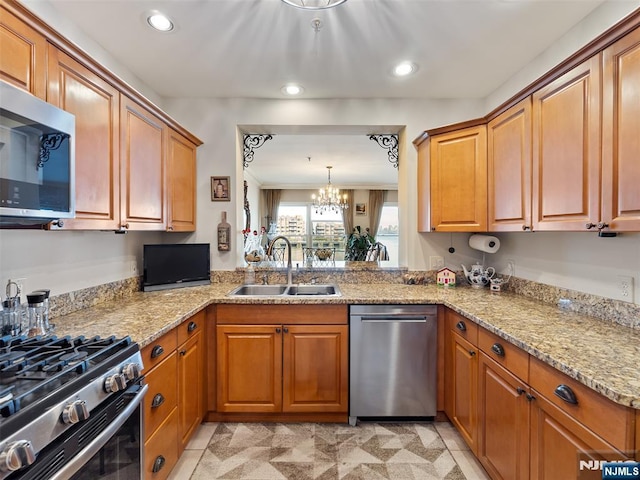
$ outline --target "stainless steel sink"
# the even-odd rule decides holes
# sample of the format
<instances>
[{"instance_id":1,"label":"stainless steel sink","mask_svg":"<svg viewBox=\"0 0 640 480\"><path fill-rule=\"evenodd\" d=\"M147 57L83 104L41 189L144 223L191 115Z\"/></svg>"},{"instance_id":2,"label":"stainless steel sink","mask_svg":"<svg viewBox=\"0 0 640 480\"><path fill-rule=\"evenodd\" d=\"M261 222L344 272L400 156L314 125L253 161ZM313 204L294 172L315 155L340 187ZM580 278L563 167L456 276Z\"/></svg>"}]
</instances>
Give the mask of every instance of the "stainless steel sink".
<instances>
[{"instance_id":1,"label":"stainless steel sink","mask_svg":"<svg viewBox=\"0 0 640 480\"><path fill-rule=\"evenodd\" d=\"M299 284L290 286L285 293L286 295L295 296L340 296L341 293L337 285L329 284Z\"/></svg>"},{"instance_id":2,"label":"stainless steel sink","mask_svg":"<svg viewBox=\"0 0 640 480\"><path fill-rule=\"evenodd\" d=\"M279 296L284 294L288 287L287 285L241 285L230 292L228 296Z\"/></svg>"},{"instance_id":3,"label":"stainless steel sink","mask_svg":"<svg viewBox=\"0 0 640 480\"><path fill-rule=\"evenodd\" d=\"M228 296L259 297L306 296L320 297L335 296L342 296L338 286L334 284L297 284L293 285L279 284L274 285L242 285L229 292Z\"/></svg>"}]
</instances>

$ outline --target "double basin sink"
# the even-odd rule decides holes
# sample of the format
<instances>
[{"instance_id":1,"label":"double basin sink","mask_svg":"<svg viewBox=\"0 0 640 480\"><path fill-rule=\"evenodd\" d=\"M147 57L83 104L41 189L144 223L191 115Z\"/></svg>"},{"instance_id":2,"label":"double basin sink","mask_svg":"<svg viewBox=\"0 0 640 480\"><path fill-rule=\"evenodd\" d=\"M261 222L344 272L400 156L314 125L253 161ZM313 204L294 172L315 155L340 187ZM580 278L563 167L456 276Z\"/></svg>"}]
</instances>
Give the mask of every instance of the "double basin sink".
<instances>
[{"instance_id":1,"label":"double basin sink","mask_svg":"<svg viewBox=\"0 0 640 480\"><path fill-rule=\"evenodd\" d=\"M282 284L275 284L273 285L242 285L231 291L228 295L234 297L285 297L292 296L335 297L342 296L338 286L334 284L294 284L290 285Z\"/></svg>"}]
</instances>

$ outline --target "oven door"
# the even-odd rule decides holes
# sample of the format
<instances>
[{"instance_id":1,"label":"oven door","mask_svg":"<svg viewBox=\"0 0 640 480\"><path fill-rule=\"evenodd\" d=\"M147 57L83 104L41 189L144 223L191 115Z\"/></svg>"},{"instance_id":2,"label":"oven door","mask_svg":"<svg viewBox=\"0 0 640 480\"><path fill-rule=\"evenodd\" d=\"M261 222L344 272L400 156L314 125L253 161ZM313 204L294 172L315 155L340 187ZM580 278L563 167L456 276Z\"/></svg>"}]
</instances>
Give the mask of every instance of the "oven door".
<instances>
[{"instance_id":1,"label":"oven door","mask_svg":"<svg viewBox=\"0 0 640 480\"><path fill-rule=\"evenodd\" d=\"M143 453L142 437L143 429L143 414L142 401L148 385L135 384L119 394L110 397L109 401L92 411L90 417L40 452L34 464L15 478L34 480L82 480L86 479L135 480L142 478Z\"/></svg>"}]
</instances>

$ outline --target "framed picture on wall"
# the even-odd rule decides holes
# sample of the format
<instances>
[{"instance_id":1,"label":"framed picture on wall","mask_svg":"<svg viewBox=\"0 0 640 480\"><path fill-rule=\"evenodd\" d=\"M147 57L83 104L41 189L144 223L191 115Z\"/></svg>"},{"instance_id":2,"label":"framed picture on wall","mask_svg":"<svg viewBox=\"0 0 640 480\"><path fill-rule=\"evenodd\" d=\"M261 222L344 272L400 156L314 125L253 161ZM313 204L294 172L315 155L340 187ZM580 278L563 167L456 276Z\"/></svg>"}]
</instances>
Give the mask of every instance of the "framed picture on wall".
<instances>
[{"instance_id":1,"label":"framed picture on wall","mask_svg":"<svg viewBox=\"0 0 640 480\"><path fill-rule=\"evenodd\" d=\"M356 203L355 211L356 215L363 216L367 215L366 214L366 203Z\"/></svg>"},{"instance_id":2,"label":"framed picture on wall","mask_svg":"<svg viewBox=\"0 0 640 480\"><path fill-rule=\"evenodd\" d=\"M231 194L230 187L230 177L226 176L222 177L212 176L211 179L211 201L230 201Z\"/></svg>"}]
</instances>

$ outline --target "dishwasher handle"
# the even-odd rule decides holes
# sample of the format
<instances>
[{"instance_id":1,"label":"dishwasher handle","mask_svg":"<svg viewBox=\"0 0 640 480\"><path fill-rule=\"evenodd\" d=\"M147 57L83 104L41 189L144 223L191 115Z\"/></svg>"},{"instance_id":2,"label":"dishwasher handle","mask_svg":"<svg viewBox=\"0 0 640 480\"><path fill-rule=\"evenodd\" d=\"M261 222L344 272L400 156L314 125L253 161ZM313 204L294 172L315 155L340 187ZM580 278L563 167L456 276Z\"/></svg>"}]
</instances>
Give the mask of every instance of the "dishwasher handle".
<instances>
[{"instance_id":1,"label":"dishwasher handle","mask_svg":"<svg viewBox=\"0 0 640 480\"><path fill-rule=\"evenodd\" d=\"M429 317L430 316L424 315L418 315L396 314L383 314L377 315L364 315L360 316L361 322L364 323L392 323L397 322L422 323L426 323Z\"/></svg>"}]
</instances>

